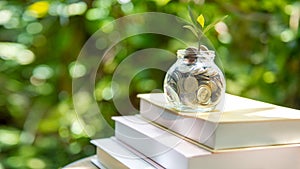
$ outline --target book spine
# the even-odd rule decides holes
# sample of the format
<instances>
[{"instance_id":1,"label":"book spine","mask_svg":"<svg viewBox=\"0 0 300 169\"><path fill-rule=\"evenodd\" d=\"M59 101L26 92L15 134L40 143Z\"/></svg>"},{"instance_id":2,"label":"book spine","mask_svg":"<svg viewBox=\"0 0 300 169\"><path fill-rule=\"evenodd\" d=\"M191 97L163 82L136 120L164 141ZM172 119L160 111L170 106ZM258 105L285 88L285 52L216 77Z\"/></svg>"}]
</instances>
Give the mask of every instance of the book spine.
<instances>
[{"instance_id":1,"label":"book spine","mask_svg":"<svg viewBox=\"0 0 300 169\"><path fill-rule=\"evenodd\" d=\"M114 137L112 137L112 140L116 142L120 145L128 150L134 154L138 157L144 160L145 162L149 163L149 164L157 169L166 169L149 158L143 155L143 154L138 151L137 151L133 148L125 144Z\"/></svg>"},{"instance_id":2,"label":"book spine","mask_svg":"<svg viewBox=\"0 0 300 169\"><path fill-rule=\"evenodd\" d=\"M137 153L133 153L133 151L130 151L127 146L126 146L115 138L116 137L110 137L112 138L107 138L94 140L90 141L97 147L97 155L98 161L108 168L111 169L128 169L135 168L160 169L159 167L153 166L154 162L149 160L145 157L137 156Z\"/></svg>"},{"instance_id":3,"label":"book spine","mask_svg":"<svg viewBox=\"0 0 300 169\"><path fill-rule=\"evenodd\" d=\"M176 169L188 169L188 159L181 154L173 150L171 146L175 143L170 142L170 144L168 145L161 142L155 139L155 135L154 138L150 136L150 137L145 134L145 133L139 131L127 124L125 124L117 120L116 119L115 128L115 137L122 142L138 151L151 159L162 166L162 167ZM148 131L148 132L152 132L153 131ZM147 132L145 129L145 131L143 132ZM161 129L156 128L159 130Z\"/></svg>"}]
</instances>

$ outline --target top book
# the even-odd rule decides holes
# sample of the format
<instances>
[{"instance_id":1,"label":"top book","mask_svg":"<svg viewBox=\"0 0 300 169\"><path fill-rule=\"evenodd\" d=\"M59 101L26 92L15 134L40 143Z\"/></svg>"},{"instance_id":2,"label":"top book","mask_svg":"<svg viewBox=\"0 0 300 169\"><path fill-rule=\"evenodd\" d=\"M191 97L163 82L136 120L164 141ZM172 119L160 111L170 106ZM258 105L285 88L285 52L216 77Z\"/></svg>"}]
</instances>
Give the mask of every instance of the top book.
<instances>
[{"instance_id":1,"label":"top book","mask_svg":"<svg viewBox=\"0 0 300 169\"><path fill-rule=\"evenodd\" d=\"M192 140L202 144L212 151L218 150L247 147L262 146L287 144L300 143L300 111L293 109L253 100L228 94L226 93L224 109L212 112L199 112L192 113L188 112L180 112L170 107L164 97L163 93L153 93L149 94L140 94L137 96L141 99L140 110L141 115L145 118L160 125L160 126L176 132Z\"/></svg>"}]
</instances>

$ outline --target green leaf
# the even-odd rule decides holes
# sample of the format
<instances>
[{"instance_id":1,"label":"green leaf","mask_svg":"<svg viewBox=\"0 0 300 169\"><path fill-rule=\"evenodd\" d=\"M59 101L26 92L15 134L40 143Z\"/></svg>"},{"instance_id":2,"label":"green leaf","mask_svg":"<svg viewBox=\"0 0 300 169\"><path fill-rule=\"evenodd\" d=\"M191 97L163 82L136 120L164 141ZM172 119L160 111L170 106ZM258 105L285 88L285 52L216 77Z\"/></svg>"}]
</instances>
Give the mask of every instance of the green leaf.
<instances>
[{"instance_id":1,"label":"green leaf","mask_svg":"<svg viewBox=\"0 0 300 169\"><path fill-rule=\"evenodd\" d=\"M195 27L196 26L197 28L197 21L194 14L193 13L191 8L188 4L188 7L189 15Z\"/></svg>"},{"instance_id":2,"label":"green leaf","mask_svg":"<svg viewBox=\"0 0 300 169\"><path fill-rule=\"evenodd\" d=\"M219 22L222 21L228 17L228 15L225 16L216 20L212 23L207 26L203 31L203 35L204 34L207 32Z\"/></svg>"},{"instance_id":3,"label":"green leaf","mask_svg":"<svg viewBox=\"0 0 300 169\"><path fill-rule=\"evenodd\" d=\"M205 23L205 19L203 15L202 14L198 16L197 21L201 26L203 28Z\"/></svg>"},{"instance_id":4,"label":"green leaf","mask_svg":"<svg viewBox=\"0 0 300 169\"><path fill-rule=\"evenodd\" d=\"M191 30L192 33L197 37L198 37L197 30L195 30L195 28L193 26L189 25L184 25L183 27L188 29Z\"/></svg>"}]
</instances>

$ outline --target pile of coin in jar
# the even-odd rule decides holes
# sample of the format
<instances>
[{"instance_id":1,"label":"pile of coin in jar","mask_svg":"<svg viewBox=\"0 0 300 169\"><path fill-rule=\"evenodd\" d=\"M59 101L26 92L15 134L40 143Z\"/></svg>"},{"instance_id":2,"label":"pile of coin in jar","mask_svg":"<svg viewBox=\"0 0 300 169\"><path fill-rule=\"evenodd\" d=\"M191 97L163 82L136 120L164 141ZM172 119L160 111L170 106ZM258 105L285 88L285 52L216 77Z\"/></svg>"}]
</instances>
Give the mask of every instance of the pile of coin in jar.
<instances>
[{"instance_id":1,"label":"pile of coin in jar","mask_svg":"<svg viewBox=\"0 0 300 169\"><path fill-rule=\"evenodd\" d=\"M187 107L193 109L199 109L212 110L219 102L221 98L222 92L224 88L223 80L219 69L212 65L210 62L214 65L213 60L214 59L210 60L198 55L196 49L192 48L185 49L185 54L182 59L182 63L175 63L180 65L173 67L173 70L169 71L166 77L165 82L165 93L167 94L168 100L172 102L177 108L183 108ZM202 51L207 51L205 47L202 46Z\"/></svg>"}]
</instances>

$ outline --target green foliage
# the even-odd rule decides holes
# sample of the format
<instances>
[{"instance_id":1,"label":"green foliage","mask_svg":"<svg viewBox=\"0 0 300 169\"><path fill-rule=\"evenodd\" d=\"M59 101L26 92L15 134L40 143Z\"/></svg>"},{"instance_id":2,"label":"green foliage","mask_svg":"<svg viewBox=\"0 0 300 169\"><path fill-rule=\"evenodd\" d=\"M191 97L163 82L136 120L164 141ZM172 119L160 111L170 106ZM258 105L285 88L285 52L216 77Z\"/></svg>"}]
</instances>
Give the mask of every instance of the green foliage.
<instances>
[{"instance_id":1,"label":"green foliage","mask_svg":"<svg viewBox=\"0 0 300 169\"><path fill-rule=\"evenodd\" d=\"M188 6L188 10L190 18L192 22L192 24L190 25L184 25L184 28L186 28L190 30L197 38L198 44L198 52L200 49L201 43L203 43L202 41L202 37L205 36L206 32L207 32L212 28L218 23L223 21L228 15L223 16L223 17L216 20L210 24L206 26L205 23L205 19L203 15L204 14L200 14L197 18L194 14L190 6Z\"/></svg>"},{"instance_id":2,"label":"green foliage","mask_svg":"<svg viewBox=\"0 0 300 169\"><path fill-rule=\"evenodd\" d=\"M72 69L82 46L92 34L104 25L119 17L135 13L152 11L170 13L189 20L186 1L152 0L141 1L137 0L127 1L106 0L84 1L77 0L29 1L20 1L2 0L0 4L0 146L0 168L57 168L75 160L95 153L93 148L89 143L89 138L81 128L72 103ZM299 14L299 3L288 0L235 1L231 0L224 2L220 0L212 0L202 4L192 3L192 9L205 14L205 23L211 23L222 16L229 15L225 22L219 22L206 34L218 51L217 62L222 64L227 80L227 92L294 108L300 108L300 44ZM112 75L118 64L131 53L139 49L155 47L175 51L180 46L174 39L158 35L142 35L129 38L122 42L122 48L116 57L103 63L103 72L96 77L95 96L109 124L113 126L113 122L109 121L110 117L119 114L114 106L108 89L113 85L111 81ZM135 94L143 92L149 92L156 88L162 87L164 73L156 70L147 70L139 74L130 85L130 97L136 108L138 103Z\"/></svg>"}]
</instances>

